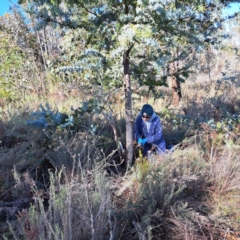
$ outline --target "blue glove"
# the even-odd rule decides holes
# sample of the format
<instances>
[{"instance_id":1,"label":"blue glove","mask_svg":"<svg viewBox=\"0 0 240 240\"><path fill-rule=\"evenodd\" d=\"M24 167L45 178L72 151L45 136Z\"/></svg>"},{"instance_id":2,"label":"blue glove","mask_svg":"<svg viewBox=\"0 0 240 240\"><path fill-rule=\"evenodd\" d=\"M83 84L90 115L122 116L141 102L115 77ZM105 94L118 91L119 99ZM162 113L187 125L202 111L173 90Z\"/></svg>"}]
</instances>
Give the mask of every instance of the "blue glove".
<instances>
[{"instance_id":1,"label":"blue glove","mask_svg":"<svg viewBox=\"0 0 240 240\"><path fill-rule=\"evenodd\" d=\"M141 145L142 143L142 138L139 138L138 141L138 145Z\"/></svg>"},{"instance_id":2,"label":"blue glove","mask_svg":"<svg viewBox=\"0 0 240 240\"><path fill-rule=\"evenodd\" d=\"M147 141L145 137L143 140L142 138L142 143L140 144L145 145Z\"/></svg>"}]
</instances>

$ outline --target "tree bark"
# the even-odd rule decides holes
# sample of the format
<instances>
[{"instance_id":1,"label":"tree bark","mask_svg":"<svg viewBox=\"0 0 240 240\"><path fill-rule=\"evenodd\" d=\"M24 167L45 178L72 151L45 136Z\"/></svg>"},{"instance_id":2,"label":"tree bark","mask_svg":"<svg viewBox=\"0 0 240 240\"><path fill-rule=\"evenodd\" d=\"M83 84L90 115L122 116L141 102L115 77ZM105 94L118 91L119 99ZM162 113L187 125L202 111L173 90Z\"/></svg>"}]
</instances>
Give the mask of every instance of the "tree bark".
<instances>
[{"instance_id":1,"label":"tree bark","mask_svg":"<svg viewBox=\"0 0 240 240\"><path fill-rule=\"evenodd\" d=\"M176 76L172 75L171 77L172 81L172 103L174 107L177 107L179 105L181 97L181 88L180 83L177 79Z\"/></svg>"},{"instance_id":2,"label":"tree bark","mask_svg":"<svg viewBox=\"0 0 240 240\"><path fill-rule=\"evenodd\" d=\"M126 146L127 154L126 159L127 163L130 167L132 166L133 152L133 134L132 115L132 94L130 76L130 70L129 66L130 66L129 58L129 54L130 50L129 50L125 53L123 61L124 73L124 81L125 101L125 111L126 131Z\"/></svg>"},{"instance_id":3,"label":"tree bark","mask_svg":"<svg viewBox=\"0 0 240 240\"><path fill-rule=\"evenodd\" d=\"M179 65L179 61L175 61L170 64L170 72L172 84L172 105L175 107L179 106L179 105L181 98L181 84L179 80L178 80L176 76L178 73ZM174 54L176 59L178 56L178 48Z\"/></svg>"},{"instance_id":4,"label":"tree bark","mask_svg":"<svg viewBox=\"0 0 240 240\"><path fill-rule=\"evenodd\" d=\"M132 94L130 76L130 62L129 58L130 52L133 47L133 45L129 47L129 48L125 53L123 57L124 78L124 82L125 100L125 111L126 131L126 161L127 165L131 167L132 166L133 154L133 135L132 114ZM129 13L129 8L128 1L124 0L123 2L125 9L125 14L128 15Z\"/></svg>"}]
</instances>

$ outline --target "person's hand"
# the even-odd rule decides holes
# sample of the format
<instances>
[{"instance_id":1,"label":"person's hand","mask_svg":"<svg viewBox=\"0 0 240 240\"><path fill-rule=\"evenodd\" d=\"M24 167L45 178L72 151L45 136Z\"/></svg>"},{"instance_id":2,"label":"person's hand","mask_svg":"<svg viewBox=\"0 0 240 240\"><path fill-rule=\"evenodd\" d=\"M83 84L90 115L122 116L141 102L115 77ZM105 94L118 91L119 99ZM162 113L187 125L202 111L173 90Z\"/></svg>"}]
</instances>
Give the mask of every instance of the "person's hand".
<instances>
[{"instance_id":1,"label":"person's hand","mask_svg":"<svg viewBox=\"0 0 240 240\"><path fill-rule=\"evenodd\" d=\"M138 141L138 145L141 145L142 143L142 138L139 138Z\"/></svg>"},{"instance_id":2,"label":"person's hand","mask_svg":"<svg viewBox=\"0 0 240 240\"><path fill-rule=\"evenodd\" d=\"M143 140L142 138L142 145L145 145L147 141L145 137Z\"/></svg>"}]
</instances>

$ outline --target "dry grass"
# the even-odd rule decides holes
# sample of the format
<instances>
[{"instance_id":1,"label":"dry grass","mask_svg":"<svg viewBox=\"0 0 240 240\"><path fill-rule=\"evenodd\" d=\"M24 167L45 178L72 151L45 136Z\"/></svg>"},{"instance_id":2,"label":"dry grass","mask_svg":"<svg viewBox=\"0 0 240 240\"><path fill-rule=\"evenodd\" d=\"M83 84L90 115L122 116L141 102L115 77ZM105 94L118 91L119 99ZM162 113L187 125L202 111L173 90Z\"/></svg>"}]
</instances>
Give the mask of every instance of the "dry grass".
<instances>
[{"instance_id":1,"label":"dry grass","mask_svg":"<svg viewBox=\"0 0 240 240\"><path fill-rule=\"evenodd\" d=\"M105 170L108 162L119 159L113 132L109 119L101 118L97 120L100 130L97 135L90 134L89 128L93 120L91 113L84 118L84 125L75 130L38 129L24 125L33 109L38 109L38 104L44 103L44 97L40 100L34 95L25 103L17 109L12 107L5 111L0 124L1 140L6 135L5 141L11 144L0 147L1 155L0 161L1 171L0 185L1 201L7 202L26 197L32 198L32 207L19 211L18 220L11 220L12 230L11 238L18 239L124 239L170 239L183 240L212 239L221 240L236 237L240 224L240 214L239 210L240 188L239 170L240 166L239 151L239 131L235 125L233 130L218 130L211 128L208 122L211 118L216 123L235 114L239 114L239 95L238 83L213 82L202 84L187 83L183 85L183 96L182 105L176 109L168 105L170 98L169 89L162 89L166 100L151 100L152 104L161 117L165 136L168 143L174 143L175 147L164 156L160 157L153 156L150 162L139 157L132 169L124 175L110 176ZM49 101L52 107L62 109L66 114L72 105L79 108L83 93L72 93L65 88L63 92L67 97L61 100L58 91L52 87ZM115 116L117 135L124 141L124 122L119 111ZM139 104L134 101L134 114L138 113ZM89 100L95 93L91 92L84 96ZM235 140L231 141L230 134L235 134ZM118 100L115 99L113 103L116 108ZM143 99L142 104L149 100Z\"/></svg>"}]
</instances>

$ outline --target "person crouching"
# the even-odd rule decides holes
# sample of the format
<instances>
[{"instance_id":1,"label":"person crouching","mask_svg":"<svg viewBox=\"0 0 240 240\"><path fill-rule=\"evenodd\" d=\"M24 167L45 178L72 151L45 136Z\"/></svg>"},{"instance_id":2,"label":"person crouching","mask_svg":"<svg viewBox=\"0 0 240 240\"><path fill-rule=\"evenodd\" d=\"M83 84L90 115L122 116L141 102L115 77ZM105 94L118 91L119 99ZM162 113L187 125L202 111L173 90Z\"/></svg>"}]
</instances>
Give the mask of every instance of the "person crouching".
<instances>
[{"instance_id":1,"label":"person crouching","mask_svg":"<svg viewBox=\"0 0 240 240\"><path fill-rule=\"evenodd\" d=\"M139 145L143 146L143 156L149 157L148 156L148 152L155 148L157 153L158 152L161 156L166 150L166 144L163 135L162 131L162 127L160 117L156 114L155 113L152 106L148 104L144 104L146 105L143 105L139 115L136 118L134 124L134 139Z\"/></svg>"}]
</instances>

